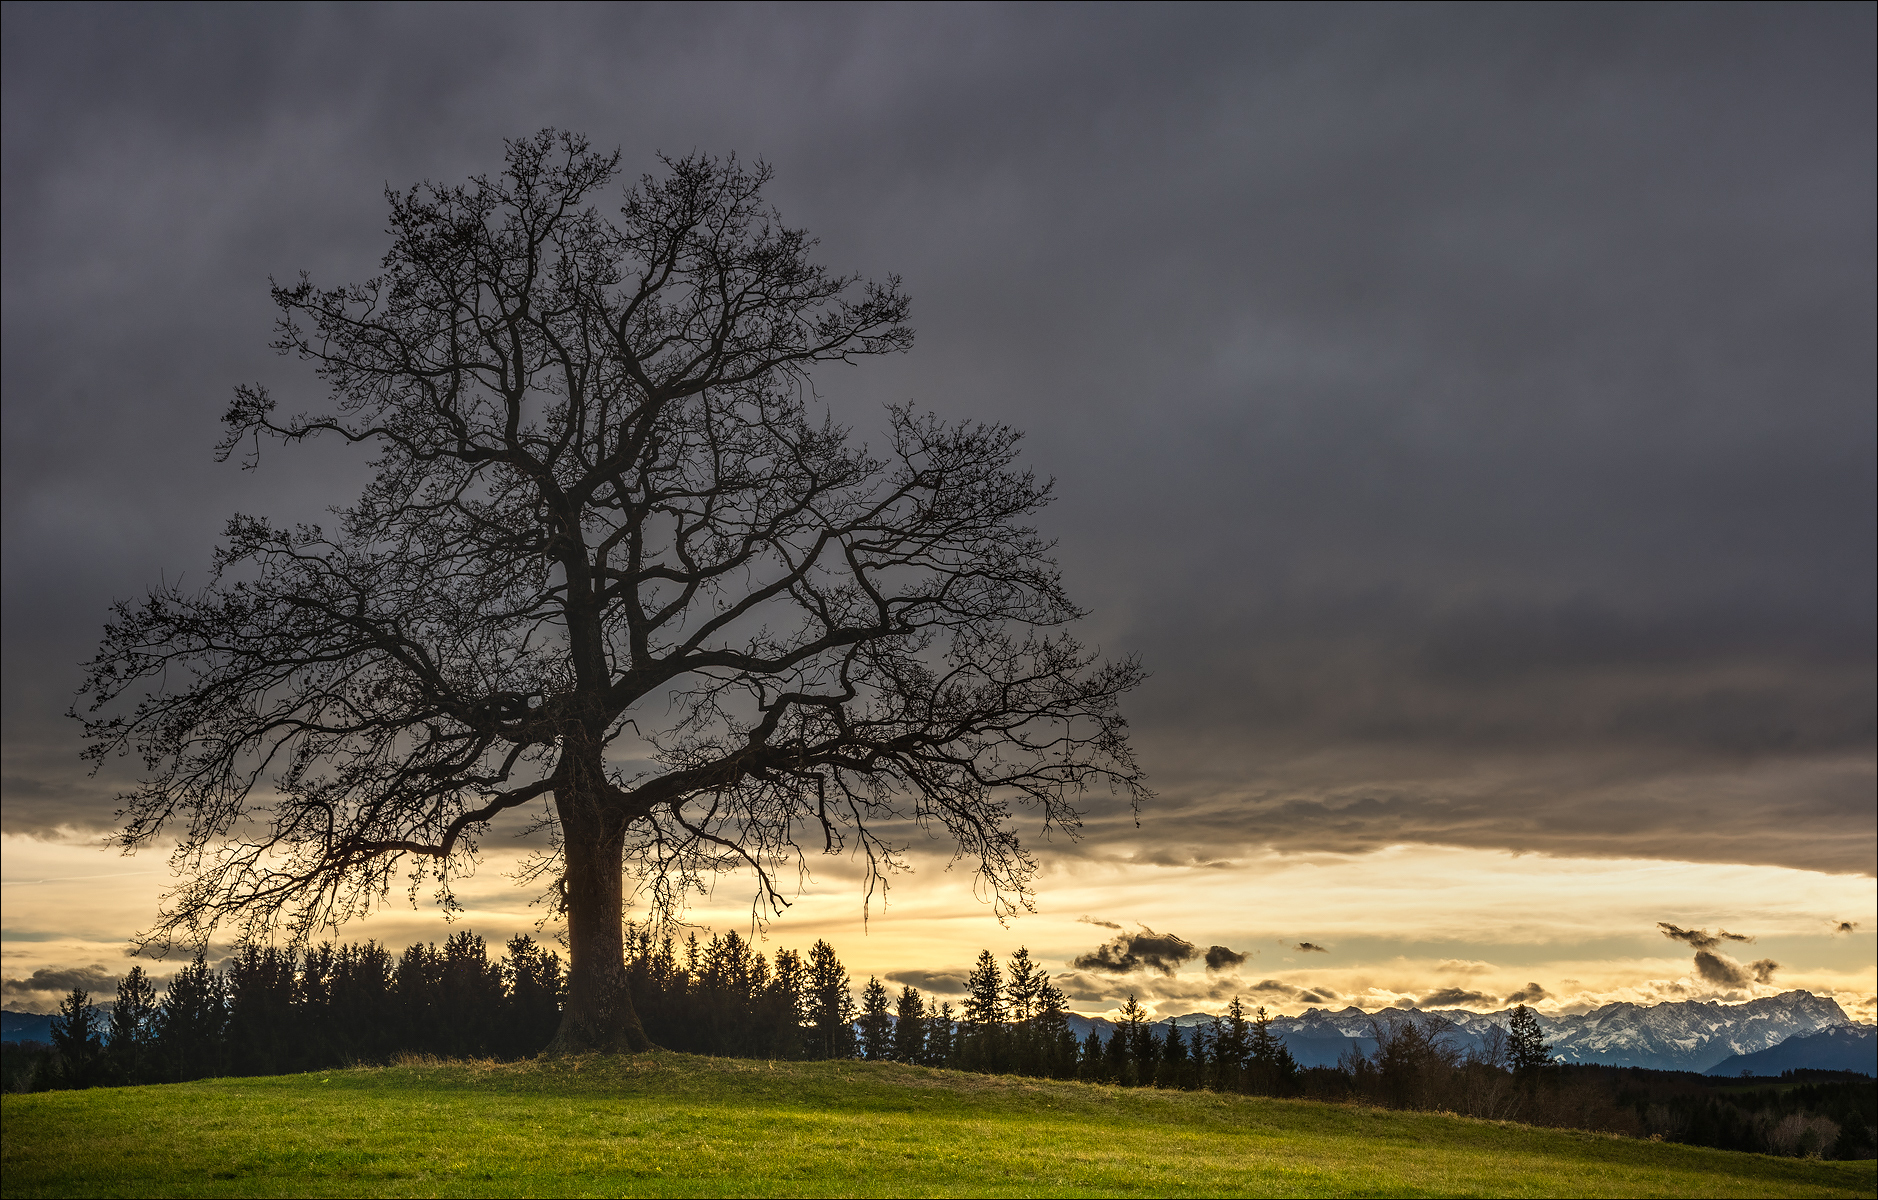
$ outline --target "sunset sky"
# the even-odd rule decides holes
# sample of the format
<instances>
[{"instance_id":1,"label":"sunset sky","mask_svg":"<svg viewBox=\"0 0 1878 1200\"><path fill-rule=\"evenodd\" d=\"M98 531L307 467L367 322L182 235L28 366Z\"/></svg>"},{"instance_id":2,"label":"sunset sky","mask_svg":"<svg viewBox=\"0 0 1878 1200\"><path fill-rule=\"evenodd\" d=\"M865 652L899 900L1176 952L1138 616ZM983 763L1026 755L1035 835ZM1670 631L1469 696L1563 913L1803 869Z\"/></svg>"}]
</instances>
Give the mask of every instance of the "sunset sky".
<instances>
[{"instance_id":1,"label":"sunset sky","mask_svg":"<svg viewBox=\"0 0 1878 1200\"><path fill-rule=\"evenodd\" d=\"M74 980L108 991L169 876L161 853L122 858L100 848L123 776L87 777L67 709L112 601L203 572L231 512L306 520L357 495L368 456L329 444L273 452L254 474L212 459L232 385L265 380L289 410L322 402L311 371L270 351L269 278L351 282L371 276L387 246L383 189L497 169L504 140L554 125L623 151L628 177L693 149L771 162L771 200L836 269L903 277L919 341L910 354L818 374L820 398L862 438L878 438L889 402L1025 428L1025 464L1058 484L1044 517L1092 644L1141 658L1153 676L1125 705L1155 799L1139 813L1092 796L1081 841L1040 841L1037 910L1002 926L939 844L915 842L883 905L850 859L817 860L797 905L763 932L765 950L830 939L851 969L953 994L979 948L1032 950L1091 1014L1136 994L1162 1014L1215 1010L1235 994L1278 1008L1535 1002L1568 1012L1613 999L1741 999L1807 987L1871 1022L1878 983L1877 645L1874 14L1872 6L402 7L5 6L3 179L4 801L0 861L5 1006L47 1010ZM465 895L464 924L495 941L536 927L535 895L506 879L522 851L498 838ZM399 899L336 936L404 943L448 935L440 916ZM728 876L693 920L749 933L749 882ZM1707 968L1659 925L1755 938L1721 942Z\"/></svg>"}]
</instances>

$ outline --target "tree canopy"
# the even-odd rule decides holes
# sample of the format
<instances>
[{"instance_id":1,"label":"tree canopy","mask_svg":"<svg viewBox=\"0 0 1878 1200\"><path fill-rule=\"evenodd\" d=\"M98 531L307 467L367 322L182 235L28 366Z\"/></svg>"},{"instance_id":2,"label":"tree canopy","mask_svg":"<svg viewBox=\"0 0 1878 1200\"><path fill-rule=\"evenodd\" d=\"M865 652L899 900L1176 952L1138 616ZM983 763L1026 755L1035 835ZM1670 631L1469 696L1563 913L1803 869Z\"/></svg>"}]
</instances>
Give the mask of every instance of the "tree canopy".
<instances>
[{"instance_id":1,"label":"tree canopy","mask_svg":"<svg viewBox=\"0 0 1878 1200\"><path fill-rule=\"evenodd\" d=\"M1028 523L1050 488L1017 465L1017 431L888 408L885 444L871 449L812 406L811 367L909 349L908 302L898 283L834 274L811 260L814 241L763 203L770 168L701 156L664 160L608 214L598 205L621 160L552 130L510 143L502 174L389 193L391 246L378 276L350 286L275 285L279 350L311 363L331 391L328 411L284 415L263 385L238 387L219 452L258 467L264 445L333 436L372 450L375 478L328 526L235 516L202 590L165 586L117 608L79 698L92 760L140 755L143 781L122 798L125 849L174 839L179 880L147 941L200 940L225 922L302 937L368 910L396 886L433 887L444 905L491 833L545 836L535 870L568 920L569 986L562 1045L643 1046L623 983L624 870L646 906L668 916L724 870L749 870L759 916L790 902L789 874L815 853L860 853L872 888L915 829L940 838L981 875L1001 913L1026 905L1036 863L1019 835L1018 814L1073 836L1089 785L1145 796L1117 702L1142 676L1137 662L1101 662L1065 629L1076 618L1044 538Z\"/></svg>"}]
</instances>

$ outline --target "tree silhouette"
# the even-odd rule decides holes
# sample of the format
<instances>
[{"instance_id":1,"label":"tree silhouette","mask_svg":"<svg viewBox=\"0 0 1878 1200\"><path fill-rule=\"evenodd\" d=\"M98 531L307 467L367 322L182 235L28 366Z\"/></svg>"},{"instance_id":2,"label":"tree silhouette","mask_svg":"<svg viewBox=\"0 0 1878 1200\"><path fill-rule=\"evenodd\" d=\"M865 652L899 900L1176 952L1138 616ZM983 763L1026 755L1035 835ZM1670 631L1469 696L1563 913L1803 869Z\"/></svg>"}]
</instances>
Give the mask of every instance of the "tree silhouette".
<instances>
[{"instance_id":1,"label":"tree silhouette","mask_svg":"<svg viewBox=\"0 0 1878 1200\"><path fill-rule=\"evenodd\" d=\"M1552 1047L1547 1043L1536 1016L1524 1003L1514 1006L1508 1021L1506 1053L1509 1064L1514 1070L1527 1071L1551 1063Z\"/></svg>"},{"instance_id":2,"label":"tree silhouette","mask_svg":"<svg viewBox=\"0 0 1878 1200\"><path fill-rule=\"evenodd\" d=\"M871 897L909 824L943 836L981 875L1000 913L1027 905L1035 864L1015 833L1015 807L1073 834L1081 792L1094 782L1143 795L1116 702L1141 676L1136 663L1101 664L1061 629L1080 614L1064 594L1046 542L1026 524L1050 488L1015 468L1016 432L891 410L885 447L870 451L809 407L811 367L909 349L908 302L896 279L868 284L811 262L812 242L762 203L769 168L693 155L628 190L615 216L595 206L620 164L576 136L547 131L510 144L503 174L389 194L392 244L379 277L348 287L276 286L280 351L311 362L332 393L331 411L283 417L263 386L238 387L220 452L257 466L263 444L333 436L375 451L375 479L328 529L234 517L204 590L167 586L117 608L80 695L92 760L134 752L147 773L123 802L125 849L174 839L181 876L147 942L203 941L223 921L304 936L373 907L395 886L435 887L444 905L489 835L544 831L551 847L535 865L567 919L568 989L557 1047L635 1049L647 1044L625 983L623 918L628 870L656 915L670 915L727 868L751 871L759 917L788 904L787 873L813 851L861 853Z\"/></svg>"}]
</instances>

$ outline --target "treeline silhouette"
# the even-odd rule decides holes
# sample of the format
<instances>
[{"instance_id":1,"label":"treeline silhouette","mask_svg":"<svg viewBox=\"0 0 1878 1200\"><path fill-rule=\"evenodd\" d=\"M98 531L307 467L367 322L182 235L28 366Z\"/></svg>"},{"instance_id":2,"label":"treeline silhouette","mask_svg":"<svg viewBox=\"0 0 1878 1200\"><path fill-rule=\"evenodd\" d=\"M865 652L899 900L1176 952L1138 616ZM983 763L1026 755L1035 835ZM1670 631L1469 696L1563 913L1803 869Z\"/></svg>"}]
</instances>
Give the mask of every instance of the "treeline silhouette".
<instances>
[{"instance_id":1,"label":"treeline silhouette","mask_svg":"<svg viewBox=\"0 0 1878 1200\"><path fill-rule=\"evenodd\" d=\"M1370 1021L1375 1050L1347 1052L1336 1067L1307 1068L1296 1075L1294 1095L1330 1101L1353 1101L1391 1108L1451 1112L1488 1119L1603 1132L1724 1149L1801 1157L1870 1159L1878 1147L1878 1091L1869 1077L1834 1071L1788 1071L1779 1079L1724 1079L1687 1072L1553 1062L1530 1010L1516 1006L1508 1030L1462 1051L1452 1022L1436 1014L1380 1012Z\"/></svg>"},{"instance_id":2,"label":"treeline silhouette","mask_svg":"<svg viewBox=\"0 0 1878 1200\"><path fill-rule=\"evenodd\" d=\"M1189 1027L1154 1021L1131 994L1106 1038L1094 1024L1080 1040L1072 1033L1067 998L1023 948L1003 964L981 951L957 1006L902 984L896 993L875 977L856 989L833 947L820 940L806 953L779 949L770 960L737 934L681 941L639 929L629 941L628 979L647 1034L665 1048L707 1055L779 1059L854 1058L1108 1084L1314 1098L1607 1132L1755 1152L1840 1158L1872 1158L1878 1096L1869 1082L1825 1072L1792 1072L1780 1083L1715 1080L1684 1072L1554 1064L1533 1013L1518 1005L1506 1030L1461 1050L1452 1024L1434 1014L1385 1012L1371 1020L1375 1049L1349 1051L1336 1067L1299 1067L1264 1007L1249 1010L1237 998L1211 1022ZM559 1021L563 971L558 954L519 936L493 961L483 939L464 931L442 945L413 945L397 956L375 943L314 947L298 955L272 947L241 946L219 972L200 955L175 975L163 999L140 966L119 981L115 1003L103 1013L77 988L62 1001L49 1046L7 1047L7 1091L171 1082L221 1075L261 1075L394 1061L404 1055L510 1059L532 1056L547 1046Z\"/></svg>"},{"instance_id":3,"label":"treeline silhouette","mask_svg":"<svg viewBox=\"0 0 1878 1200\"><path fill-rule=\"evenodd\" d=\"M385 1062L408 1052L451 1057L516 1058L539 1052L558 1024L563 969L558 955L521 935L508 942L506 955L492 962L484 939L464 931L442 945L418 944L397 955L376 943L313 946L301 954L266 946L241 945L218 972L199 954L173 977L163 999L141 965L119 980L115 1001L105 1013L91 1007L89 994L77 987L65 997L51 1023L52 1044L38 1053L19 1054L6 1073L8 1089L74 1088L182 1081L214 1076L280 1074L347 1064Z\"/></svg>"}]
</instances>

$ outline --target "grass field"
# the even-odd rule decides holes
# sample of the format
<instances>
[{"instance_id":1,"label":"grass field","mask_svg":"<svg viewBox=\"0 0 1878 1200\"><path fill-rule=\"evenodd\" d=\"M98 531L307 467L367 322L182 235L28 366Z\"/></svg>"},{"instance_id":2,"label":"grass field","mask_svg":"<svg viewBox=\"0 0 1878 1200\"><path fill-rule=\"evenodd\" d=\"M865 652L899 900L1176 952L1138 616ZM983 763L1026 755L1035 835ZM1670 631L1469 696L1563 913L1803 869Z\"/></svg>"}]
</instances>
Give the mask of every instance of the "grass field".
<instances>
[{"instance_id":1,"label":"grass field","mask_svg":"<svg viewBox=\"0 0 1878 1200\"><path fill-rule=\"evenodd\" d=\"M425 1064L137 1088L6 1096L0 1103L0 1190L5 1196L544 1195L1112 1195L1873 1196L1875 1164L1780 1159L1587 1134L1307 1102L1132 1090L861 1063L765 1063L656 1053L635 1058L587 1058L504 1064Z\"/></svg>"}]
</instances>

